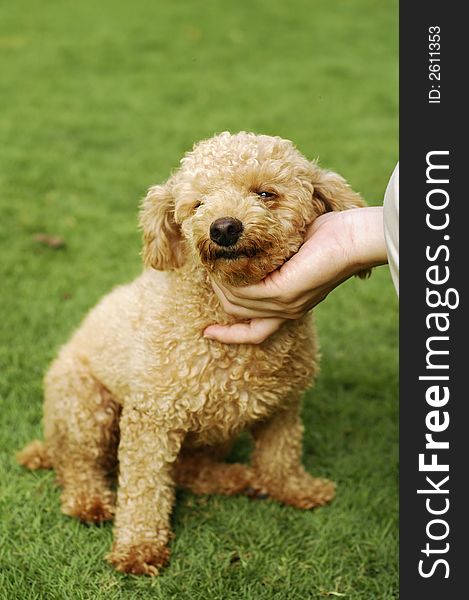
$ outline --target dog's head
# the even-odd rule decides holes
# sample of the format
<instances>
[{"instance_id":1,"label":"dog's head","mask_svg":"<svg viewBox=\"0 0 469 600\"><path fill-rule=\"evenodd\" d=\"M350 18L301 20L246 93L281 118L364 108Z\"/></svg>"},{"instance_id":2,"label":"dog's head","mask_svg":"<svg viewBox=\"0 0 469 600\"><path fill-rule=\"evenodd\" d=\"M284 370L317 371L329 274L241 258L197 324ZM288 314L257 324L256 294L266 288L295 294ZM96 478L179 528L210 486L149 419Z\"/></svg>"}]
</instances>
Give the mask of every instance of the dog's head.
<instances>
[{"instance_id":1,"label":"dog's head","mask_svg":"<svg viewBox=\"0 0 469 600\"><path fill-rule=\"evenodd\" d=\"M164 185L152 186L143 202L140 219L144 235L143 257L146 265L161 270L180 268L188 260L201 264L215 277L228 284L239 285L257 282L281 265L298 250L303 241L306 229L318 216L326 212L364 206L363 201L339 175L322 169L302 156L290 141L275 137L243 132L236 134L226 132L199 143L182 159L180 167Z\"/></svg>"}]
</instances>

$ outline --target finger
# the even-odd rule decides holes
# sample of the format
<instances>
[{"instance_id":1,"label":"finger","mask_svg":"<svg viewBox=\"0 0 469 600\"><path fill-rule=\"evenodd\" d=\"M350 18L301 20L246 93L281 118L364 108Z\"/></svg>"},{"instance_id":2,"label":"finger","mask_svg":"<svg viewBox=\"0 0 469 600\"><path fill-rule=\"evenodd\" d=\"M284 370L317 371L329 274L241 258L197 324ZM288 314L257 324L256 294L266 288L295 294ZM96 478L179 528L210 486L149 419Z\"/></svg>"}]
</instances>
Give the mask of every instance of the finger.
<instances>
[{"instance_id":1,"label":"finger","mask_svg":"<svg viewBox=\"0 0 469 600\"><path fill-rule=\"evenodd\" d=\"M225 311L230 315L245 318L251 318L280 317L284 315L288 318L299 318L296 315L300 313L303 305L303 298L283 299L280 298L268 300L258 299L251 299L244 296L244 291L248 288L228 288L218 283L212 282L213 287Z\"/></svg>"},{"instance_id":2,"label":"finger","mask_svg":"<svg viewBox=\"0 0 469 600\"><path fill-rule=\"evenodd\" d=\"M284 307L278 304L259 301L239 299L233 297L229 289L221 287L218 283L212 282L213 287L224 310L227 314L236 318L245 320L259 318L283 317L291 319L297 318L301 315L295 307Z\"/></svg>"},{"instance_id":3,"label":"finger","mask_svg":"<svg viewBox=\"0 0 469 600\"><path fill-rule=\"evenodd\" d=\"M323 286L304 294L296 300L287 302L279 300L271 303L260 301L232 298L231 293L229 288L222 287L214 282L213 283L214 288L217 288L217 294L224 310L229 315L242 320L261 318L280 318L286 320L295 320L302 317L315 306L324 300L330 292L338 285L348 277L346 277L331 285Z\"/></svg>"},{"instance_id":4,"label":"finger","mask_svg":"<svg viewBox=\"0 0 469 600\"><path fill-rule=\"evenodd\" d=\"M265 301L274 300L278 294L279 291L277 285L270 280L270 274L267 278L253 285L234 287L229 287L214 281L212 283L215 289L222 291L224 295L234 303L240 298L243 302L246 300L261 301Z\"/></svg>"},{"instance_id":5,"label":"finger","mask_svg":"<svg viewBox=\"0 0 469 600\"><path fill-rule=\"evenodd\" d=\"M284 321L283 319L273 318L267 319L254 319L247 323L237 323L233 325L211 325L204 330L204 337L228 344L260 344L278 330Z\"/></svg>"},{"instance_id":6,"label":"finger","mask_svg":"<svg viewBox=\"0 0 469 600\"><path fill-rule=\"evenodd\" d=\"M277 309L290 306L299 301L302 296L310 290L314 283L305 278L305 262L307 266L306 272L309 272L310 258L306 257L300 248L299 252L286 261L282 266L268 274L265 279L254 285L235 287L229 287L217 284L219 289L223 291L224 296L233 304L255 308L260 301L266 309L273 311Z\"/></svg>"}]
</instances>

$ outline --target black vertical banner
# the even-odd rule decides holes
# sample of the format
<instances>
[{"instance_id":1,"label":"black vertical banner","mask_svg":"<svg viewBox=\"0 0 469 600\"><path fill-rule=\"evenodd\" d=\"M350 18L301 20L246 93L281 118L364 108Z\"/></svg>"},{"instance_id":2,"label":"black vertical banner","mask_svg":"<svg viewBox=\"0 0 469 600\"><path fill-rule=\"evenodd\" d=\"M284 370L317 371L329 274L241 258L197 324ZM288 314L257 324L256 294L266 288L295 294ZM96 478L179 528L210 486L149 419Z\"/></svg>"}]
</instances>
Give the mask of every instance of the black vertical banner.
<instances>
[{"instance_id":1,"label":"black vertical banner","mask_svg":"<svg viewBox=\"0 0 469 600\"><path fill-rule=\"evenodd\" d=\"M469 478L469 401L466 382L469 371L467 308L467 280L469 276L469 228L466 207L469 202L469 192L465 184L469 177L467 133L468 121L466 91L468 36L462 2L400 2L400 320L401 325L400 390L400 600L427 600L469 597L468 575L469 503L467 498Z\"/></svg>"}]
</instances>

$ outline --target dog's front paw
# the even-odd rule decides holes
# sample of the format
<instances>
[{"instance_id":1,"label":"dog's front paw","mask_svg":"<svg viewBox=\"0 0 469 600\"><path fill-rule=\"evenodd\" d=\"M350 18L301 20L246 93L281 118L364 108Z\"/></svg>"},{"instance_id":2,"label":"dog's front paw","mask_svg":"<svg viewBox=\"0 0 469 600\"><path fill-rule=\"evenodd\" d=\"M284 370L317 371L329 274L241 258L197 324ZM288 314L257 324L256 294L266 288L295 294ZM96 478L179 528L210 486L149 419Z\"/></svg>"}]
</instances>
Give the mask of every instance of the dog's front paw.
<instances>
[{"instance_id":1,"label":"dog's front paw","mask_svg":"<svg viewBox=\"0 0 469 600\"><path fill-rule=\"evenodd\" d=\"M106 560L116 568L120 572L137 575L146 574L144 575L154 576L158 575L160 571L169 561L170 551L168 547L150 543L143 543L138 545L122 546L115 544L110 553L106 556Z\"/></svg>"}]
</instances>

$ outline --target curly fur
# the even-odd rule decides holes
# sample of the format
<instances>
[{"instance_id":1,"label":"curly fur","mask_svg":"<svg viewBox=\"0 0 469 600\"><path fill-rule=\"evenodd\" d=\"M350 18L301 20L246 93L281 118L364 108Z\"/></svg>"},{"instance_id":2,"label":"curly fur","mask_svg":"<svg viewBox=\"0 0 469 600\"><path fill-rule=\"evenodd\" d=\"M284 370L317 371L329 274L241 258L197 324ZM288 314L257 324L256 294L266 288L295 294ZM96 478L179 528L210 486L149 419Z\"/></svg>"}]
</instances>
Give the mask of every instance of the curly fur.
<instances>
[{"instance_id":1,"label":"curly fur","mask_svg":"<svg viewBox=\"0 0 469 600\"><path fill-rule=\"evenodd\" d=\"M198 144L181 160L181 165L165 184L151 187L141 209L140 220L144 238L143 257L147 269L132 283L116 288L92 309L52 364L45 378L44 426L46 443L34 441L18 455L19 462L29 468L54 467L62 488L61 511L89 523L115 518L113 546L106 559L122 572L156 575L169 559L170 521L176 484L198 493L267 495L285 504L307 509L330 502L334 494L334 483L310 476L301 465L302 427L299 415L301 395L317 372L317 349L311 317L285 324L280 331L260 345L225 345L204 338L202 332L208 324L233 322L223 311L211 288L211 277L236 286L259 281L299 249L308 225L321 213L364 205L342 178L305 159L290 142L281 138L242 132L234 135L226 132ZM234 246L224 249L210 239L209 228L215 219L228 216L241 220L244 232ZM251 465L223 463L231 442L243 429L249 429L255 441ZM111 480L119 462L119 478L116 504ZM258 193L268 191L274 196L264 199Z\"/></svg>"}]
</instances>

